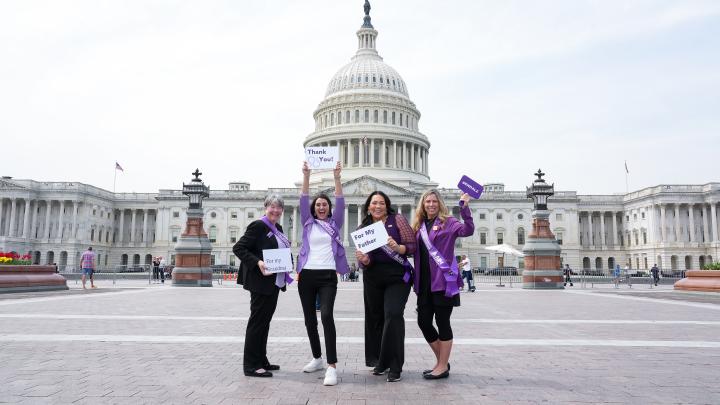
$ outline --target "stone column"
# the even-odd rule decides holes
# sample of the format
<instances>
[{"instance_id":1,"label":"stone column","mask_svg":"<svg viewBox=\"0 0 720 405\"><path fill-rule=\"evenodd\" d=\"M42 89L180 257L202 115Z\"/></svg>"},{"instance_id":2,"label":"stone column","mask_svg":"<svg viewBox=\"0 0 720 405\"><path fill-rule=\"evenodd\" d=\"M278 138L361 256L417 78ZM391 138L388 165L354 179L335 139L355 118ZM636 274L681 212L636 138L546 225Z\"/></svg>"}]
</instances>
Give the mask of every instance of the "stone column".
<instances>
[{"instance_id":1,"label":"stone column","mask_svg":"<svg viewBox=\"0 0 720 405\"><path fill-rule=\"evenodd\" d=\"M394 168L398 168L397 163L397 142L395 139L393 142L393 151L392 167Z\"/></svg>"},{"instance_id":2,"label":"stone column","mask_svg":"<svg viewBox=\"0 0 720 405\"><path fill-rule=\"evenodd\" d=\"M618 227L617 214L616 212L612 212L612 216L613 220L612 219L613 237L613 246L616 250L618 247Z\"/></svg>"},{"instance_id":3,"label":"stone column","mask_svg":"<svg viewBox=\"0 0 720 405\"><path fill-rule=\"evenodd\" d=\"M50 222L51 204L51 200L47 200L46 203L46 207L45 224L44 235L45 233L44 239L49 239L50 237Z\"/></svg>"},{"instance_id":4,"label":"stone column","mask_svg":"<svg viewBox=\"0 0 720 405\"><path fill-rule=\"evenodd\" d=\"M35 203L33 209L31 224L30 231L28 236L28 240L29 240L36 237L35 232L37 224L38 215L39 201L41 200L35 200Z\"/></svg>"},{"instance_id":5,"label":"stone column","mask_svg":"<svg viewBox=\"0 0 720 405\"><path fill-rule=\"evenodd\" d=\"M588 246L592 248L593 246L594 248L593 228L592 221L593 211L588 211L588 221L589 237Z\"/></svg>"},{"instance_id":6,"label":"stone column","mask_svg":"<svg viewBox=\"0 0 720 405\"><path fill-rule=\"evenodd\" d=\"M386 141L383 137L382 144L382 150L380 155L381 157L381 162L380 167L386 167L387 156L386 147Z\"/></svg>"},{"instance_id":7,"label":"stone column","mask_svg":"<svg viewBox=\"0 0 720 405\"><path fill-rule=\"evenodd\" d=\"M605 212L601 210L600 215L600 233L601 231L600 240L600 244L601 248L605 248Z\"/></svg>"},{"instance_id":8,"label":"stone column","mask_svg":"<svg viewBox=\"0 0 720 405\"><path fill-rule=\"evenodd\" d=\"M411 143L410 146L410 170L413 171L415 170L415 145Z\"/></svg>"},{"instance_id":9,"label":"stone column","mask_svg":"<svg viewBox=\"0 0 720 405\"><path fill-rule=\"evenodd\" d=\"M675 242L680 242L680 208L679 204L675 204L674 215L675 213Z\"/></svg>"},{"instance_id":10,"label":"stone column","mask_svg":"<svg viewBox=\"0 0 720 405\"><path fill-rule=\"evenodd\" d=\"M407 142L403 142L402 147L402 167L403 169L407 169L408 167L408 161L407 146Z\"/></svg>"},{"instance_id":11,"label":"stone column","mask_svg":"<svg viewBox=\"0 0 720 405\"><path fill-rule=\"evenodd\" d=\"M402 215L402 205L398 204L397 209L397 213L398 215Z\"/></svg>"},{"instance_id":12,"label":"stone column","mask_svg":"<svg viewBox=\"0 0 720 405\"><path fill-rule=\"evenodd\" d=\"M693 243L695 242L695 229L694 212L694 207L693 203L688 205L689 219L689 229L690 242Z\"/></svg>"},{"instance_id":13,"label":"stone column","mask_svg":"<svg viewBox=\"0 0 720 405\"><path fill-rule=\"evenodd\" d=\"M10 220L9 225L8 236L13 237L16 235L16 225L15 227L16 217L17 203L17 199L13 198L12 200L11 198L11 207Z\"/></svg>"},{"instance_id":14,"label":"stone column","mask_svg":"<svg viewBox=\"0 0 720 405\"><path fill-rule=\"evenodd\" d=\"M374 152L375 144L375 140L373 137L370 142L369 159L368 158L371 167L375 167L376 162L375 161L375 156Z\"/></svg>"},{"instance_id":15,"label":"stone column","mask_svg":"<svg viewBox=\"0 0 720 405\"><path fill-rule=\"evenodd\" d=\"M717 202L711 202L711 210L712 232L712 241L716 243L719 239L718 238L718 228L717 215L716 206Z\"/></svg>"},{"instance_id":16,"label":"stone column","mask_svg":"<svg viewBox=\"0 0 720 405\"><path fill-rule=\"evenodd\" d=\"M28 233L30 216L31 204L31 200L30 200L26 198L25 201L25 207L24 212L23 225L22 238L27 240L28 238Z\"/></svg>"},{"instance_id":17,"label":"stone column","mask_svg":"<svg viewBox=\"0 0 720 405\"><path fill-rule=\"evenodd\" d=\"M706 243L710 243L709 225L707 209L705 204L701 204L702 213L704 225L703 228L704 242Z\"/></svg>"},{"instance_id":18,"label":"stone column","mask_svg":"<svg viewBox=\"0 0 720 405\"><path fill-rule=\"evenodd\" d=\"M365 150L365 146L363 141L360 137L358 140L358 148L359 152L358 161L358 167L363 167L366 161Z\"/></svg>"},{"instance_id":19,"label":"stone column","mask_svg":"<svg viewBox=\"0 0 720 405\"><path fill-rule=\"evenodd\" d=\"M144 209L142 210L143 214L143 232L142 237L143 235L142 241L143 243L147 243L148 237L148 217L149 211L148 209Z\"/></svg>"},{"instance_id":20,"label":"stone column","mask_svg":"<svg viewBox=\"0 0 720 405\"><path fill-rule=\"evenodd\" d=\"M64 221L64 217L65 201L61 199L60 204L59 211L58 228L58 232L57 237L62 243L63 233Z\"/></svg>"},{"instance_id":21,"label":"stone column","mask_svg":"<svg viewBox=\"0 0 720 405\"><path fill-rule=\"evenodd\" d=\"M130 239L130 243L134 243L135 241L136 220L136 216L137 212L136 209L132 209L131 213L131 224L130 229L131 227Z\"/></svg>"},{"instance_id":22,"label":"stone column","mask_svg":"<svg viewBox=\"0 0 720 405\"><path fill-rule=\"evenodd\" d=\"M363 205L359 204L358 206L357 215L357 222L358 226L361 224L362 220L363 217L362 212Z\"/></svg>"},{"instance_id":23,"label":"stone column","mask_svg":"<svg viewBox=\"0 0 720 405\"><path fill-rule=\"evenodd\" d=\"M660 204L661 230L661 235L662 241L663 243L667 243L667 239L666 218L666 205L664 204Z\"/></svg>"},{"instance_id":24,"label":"stone column","mask_svg":"<svg viewBox=\"0 0 720 405\"><path fill-rule=\"evenodd\" d=\"M72 220L71 237L70 239L74 240L76 239L77 229L77 217L78 205L79 205L77 201L73 201L73 213Z\"/></svg>"}]
</instances>

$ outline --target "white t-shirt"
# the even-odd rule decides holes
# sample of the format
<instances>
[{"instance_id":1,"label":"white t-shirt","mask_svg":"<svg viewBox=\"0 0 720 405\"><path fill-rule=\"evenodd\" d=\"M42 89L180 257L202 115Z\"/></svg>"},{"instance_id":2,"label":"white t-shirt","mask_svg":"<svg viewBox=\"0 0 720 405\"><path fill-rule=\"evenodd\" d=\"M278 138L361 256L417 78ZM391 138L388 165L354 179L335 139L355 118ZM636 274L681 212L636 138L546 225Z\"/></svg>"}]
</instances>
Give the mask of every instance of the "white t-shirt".
<instances>
[{"instance_id":1,"label":"white t-shirt","mask_svg":"<svg viewBox=\"0 0 720 405\"><path fill-rule=\"evenodd\" d=\"M326 270L335 270L335 262L332 247L332 239L328 233L319 225L314 222L308 236L309 250L308 260L303 269Z\"/></svg>"}]
</instances>

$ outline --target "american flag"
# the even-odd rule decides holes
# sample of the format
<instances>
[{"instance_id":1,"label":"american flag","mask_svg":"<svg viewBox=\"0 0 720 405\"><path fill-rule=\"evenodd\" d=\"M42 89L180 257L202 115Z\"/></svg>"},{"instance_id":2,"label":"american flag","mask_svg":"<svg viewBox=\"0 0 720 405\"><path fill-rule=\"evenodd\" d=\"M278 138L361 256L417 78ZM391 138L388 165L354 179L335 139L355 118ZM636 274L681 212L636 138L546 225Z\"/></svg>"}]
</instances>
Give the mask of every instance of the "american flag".
<instances>
[{"instance_id":1,"label":"american flag","mask_svg":"<svg viewBox=\"0 0 720 405\"><path fill-rule=\"evenodd\" d=\"M625 167L626 173L630 174L629 173L628 167L627 165L627 161L625 161Z\"/></svg>"},{"instance_id":2,"label":"american flag","mask_svg":"<svg viewBox=\"0 0 720 405\"><path fill-rule=\"evenodd\" d=\"M368 139L365 135L365 137L363 137L362 141L364 146L368 145Z\"/></svg>"},{"instance_id":3,"label":"american flag","mask_svg":"<svg viewBox=\"0 0 720 405\"><path fill-rule=\"evenodd\" d=\"M118 162L116 162L115 169L118 170L122 171L124 172L123 168L120 166Z\"/></svg>"}]
</instances>

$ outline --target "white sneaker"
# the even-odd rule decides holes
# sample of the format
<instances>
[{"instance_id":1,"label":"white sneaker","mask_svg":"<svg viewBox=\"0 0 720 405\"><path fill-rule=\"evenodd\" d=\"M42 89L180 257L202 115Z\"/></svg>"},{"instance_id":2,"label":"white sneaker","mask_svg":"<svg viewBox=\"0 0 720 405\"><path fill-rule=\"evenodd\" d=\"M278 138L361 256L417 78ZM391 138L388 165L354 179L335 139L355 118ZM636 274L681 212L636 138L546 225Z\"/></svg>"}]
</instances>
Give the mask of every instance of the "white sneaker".
<instances>
[{"instance_id":1,"label":"white sneaker","mask_svg":"<svg viewBox=\"0 0 720 405\"><path fill-rule=\"evenodd\" d=\"M324 368L324 363L323 365L322 357L311 360L305 367L304 365L303 371L307 373L309 373L321 370Z\"/></svg>"},{"instance_id":2,"label":"white sneaker","mask_svg":"<svg viewBox=\"0 0 720 405\"><path fill-rule=\"evenodd\" d=\"M337 372L336 368L332 367L328 367L326 371L324 380L323 385L328 386L332 386L337 385Z\"/></svg>"}]
</instances>

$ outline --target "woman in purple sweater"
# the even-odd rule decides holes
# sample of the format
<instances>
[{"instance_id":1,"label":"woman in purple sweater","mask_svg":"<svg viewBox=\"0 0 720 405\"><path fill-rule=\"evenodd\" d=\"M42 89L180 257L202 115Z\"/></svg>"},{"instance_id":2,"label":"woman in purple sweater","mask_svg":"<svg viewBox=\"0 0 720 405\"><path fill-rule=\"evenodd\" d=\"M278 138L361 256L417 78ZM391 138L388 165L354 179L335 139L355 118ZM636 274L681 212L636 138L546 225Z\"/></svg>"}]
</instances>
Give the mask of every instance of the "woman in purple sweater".
<instances>
[{"instance_id":1,"label":"woman in purple sweater","mask_svg":"<svg viewBox=\"0 0 720 405\"><path fill-rule=\"evenodd\" d=\"M310 170L306 161L303 166L303 182L300 200L301 223L303 228L302 243L297 263L298 281L298 288L313 358L303 369L304 372L312 372L321 370L325 367L321 357L321 348L316 313L316 297L319 297L321 318L323 326L328 367L325 373L323 385L337 385L337 375L336 332L333 315L338 279L336 273L346 274L349 270L340 230L343 224L345 205L340 178L341 170L339 161L334 170L335 194L336 206L334 211L329 197L322 193L315 196L311 203L309 196L309 182Z\"/></svg>"},{"instance_id":2,"label":"woman in purple sweater","mask_svg":"<svg viewBox=\"0 0 720 405\"><path fill-rule=\"evenodd\" d=\"M460 201L460 213L464 222L460 222L450 214L438 191L430 190L423 194L417 207L413 227L416 234L417 248L414 255L415 268L414 289L417 295L418 325L436 358L436 362L432 369L425 370L422 375L426 379L440 379L449 377L449 359L453 341L453 335L450 322L453 307L460 306L459 288L464 284L454 254L455 241L459 237L471 236L474 232L474 224L468 203L470 198L467 194L463 194ZM433 316L437 325L437 331L433 325Z\"/></svg>"}]
</instances>

